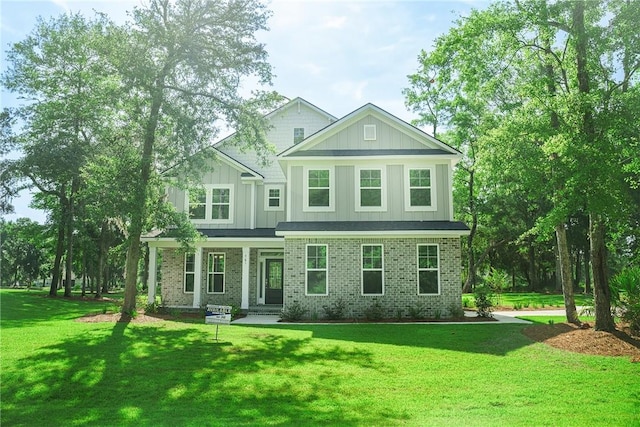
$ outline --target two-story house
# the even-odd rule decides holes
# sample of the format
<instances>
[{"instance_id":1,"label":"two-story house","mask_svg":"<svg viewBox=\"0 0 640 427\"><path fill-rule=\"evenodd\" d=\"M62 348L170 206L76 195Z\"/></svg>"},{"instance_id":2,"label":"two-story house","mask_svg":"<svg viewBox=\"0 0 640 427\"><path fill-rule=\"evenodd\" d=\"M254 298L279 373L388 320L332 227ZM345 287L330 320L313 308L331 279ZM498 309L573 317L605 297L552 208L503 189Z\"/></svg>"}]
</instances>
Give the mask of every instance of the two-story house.
<instances>
[{"instance_id":1,"label":"two-story house","mask_svg":"<svg viewBox=\"0 0 640 427\"><path fill-rule=\"evenodd\" d=\"M470 232L464 223L453 221L452 176L454 166L461 156L458 151L372 104L368 104L339 119L300 98L296 98L267 116L271 125L267 137L279 153L265 164L251 151L242 151L224 140L215 145L217 159L206 174L199 189L188 191L169 189L168 196L178 209L187 212L204 238L196 243L194 252L185 253L174 239L162 235L145 238L150 248L149 301L155 301L157 253L162 250L162 302L169 307L202 307L207 304L237 305L246 311L261 305L279 307L298 302L312 316L323 317L323 307L342 301L347 304L347 316L360 317L374 304L383 307L387 316L408 315L409 309L423 306L427 316L447 316L453 309L461 309L461 258L460 237Z\"/></svg>"}]
</instances>

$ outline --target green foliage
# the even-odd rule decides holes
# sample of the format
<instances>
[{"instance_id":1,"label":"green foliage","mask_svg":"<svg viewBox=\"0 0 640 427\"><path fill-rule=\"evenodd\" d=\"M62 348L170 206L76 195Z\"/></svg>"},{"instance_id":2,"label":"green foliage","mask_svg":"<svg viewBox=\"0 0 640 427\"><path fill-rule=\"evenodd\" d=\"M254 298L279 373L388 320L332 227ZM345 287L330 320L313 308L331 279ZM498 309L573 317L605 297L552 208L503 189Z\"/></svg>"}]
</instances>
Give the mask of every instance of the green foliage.
<instances>
[{"instance_id":1,"label":"green foliage","mask_svg":"<svg viewBox=\"0 0 640 427\"><path fill-rule=\"evenodd\" d=\"M304 309L299 301L295 301L289 304L288 304L282 309L281 318L286 321L298 321L302 319L307 311L308 310Z\"/></svg>"},{"instance_id":2,"label":"green foliage","mask_svg":"<svg viewBox=\"0 0 640 427\"><path fill-rule=\"evenodd\" d=\"M364 315L367 320L374 321L378 321L383 319L385 315L384 307L377 301L370 306L364 310Z\"/></svg>"},{"instance_id":3,"label":"green foliage","mask_svg":"<svg viewBox=\"0 0 640 427\"><path fill-rule=\"evenodd\" d=\"M625 321L629 323L631 329L636 335L640 335L640 266L634 266L624 270L612 278L611 283L613 303L619 307L620 313L620 317Z\"/></svg>"},{"instance_id":4,"label":"green foliage","mask_svg":"<svg viewBox=\"0 0 640 427\"><path fill-rule=\"evenodd\" d=\"M326 319L331 320L341 320L345 318L346 314L347 305L346 301L342 298L338 298L335 302L330 305L323 305L323 309L324 313Z\"/></svg>"},{"instance_id":5,"label":"green foliage","mask_svg":"<svg viewBox=\"0 0 640 427\"><path fill-rule=\"evenodd\" d=\"M448 308L449 316L453 318L463 318L464 316L464 310L459 306L461 305L452 302Z\"/></svg>"},{"instance_id":6,"label":"green foliage","mask_svg":"<svg viewBox=\"0 0 640 427\"><path fill-rule=\"evenodd\" d=\"M493 300L493 294L490 288L482 286L477 286L474 293L476 310L478 317L492 317L492 310L494 305Z\"/></svg>"},{"instance_id":7,"label":"green foliage","mask_svg":"<svg viewBox=\"0 0 640 427\"><path fill-rule=\"evenodd\" d=\"M425 317L424 310L425 312L425 305L421 303L417 303L413 305L408 307L408 312L410 320L411 319L417 320L424 319Z\"/></svg>"}]
</instances>

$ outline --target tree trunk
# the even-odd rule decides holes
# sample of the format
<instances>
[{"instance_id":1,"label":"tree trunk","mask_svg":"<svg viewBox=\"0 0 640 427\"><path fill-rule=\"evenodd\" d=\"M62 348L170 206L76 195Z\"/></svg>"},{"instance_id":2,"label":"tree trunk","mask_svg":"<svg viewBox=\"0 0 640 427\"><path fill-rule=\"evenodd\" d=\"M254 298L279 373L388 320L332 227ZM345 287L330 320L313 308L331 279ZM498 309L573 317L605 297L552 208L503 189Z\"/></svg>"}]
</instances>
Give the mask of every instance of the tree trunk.
<instances>
[{"instance_id":1,"label":"tree trunk","mask_svg":"<svg viewBox=\"0 0 640 427\"><path fill-rule=\"evenodd\" d=\"M57 296L57 290L60 282L61 276L61 263L64 252L65 221L64 219L65 215L65 210L63 206L61 216L58 223L58 233L56 245L56 252L52 274L52 279L49 294L51 296Z\"/></svg>"},{"instance_id":2,"label":"tree trunk","mask_svg":"<svg viewBox=\"0 0 640 427\"><path fill-rule=\"evenodd\" d=\"M102 290L102 280L106 285L106 280L105 269L106 259L108 255L107 234L107 225L106 221L103 221L99 240L98 269L96 276L97 281L96 286L96 294L95 298L97 299L101 298Z\"/></svg>"},{"instance_id":3,"label":"tree trunk","mask_svg":"<svg viewBox=\"0 0 640 427\"><path fill-rule=\"evenodd\" d=\"M555 229L557 242L558 256L560 267L558 274L561 279L564 302L567 321L572 324L581 325L577 312L575 302L571 269L571 261L570 254L567 242L566 229L564 224L556 224Z\"/></svg>"},{"instance_id":4,"label":"tree trunk","mask_svg":"<svg viewBox=\"0 0 640 427\"><path fill-rule=\"evenodd\" d=\"M137 183L137 189L135 197L136 205L140 208L132 213L129 236L129 246L127 254L125 277L125 292L122 313L130 314L135 311L136 304L138 265L140 254L140 240L146 215L146 203L148 187L151 175L152 159L156 130L163 99L162 89L164 76L159 76L156 85L157 89L152 93L152 103L149 115L149 119L145 131L144 143L141 161L140 179Z\"/></svg>"},{"instance_id":5,"label":"tree trunk","mask_svg":"<svg viewBox=\"0 0 640 427\"><path fill-rule=\"evenodd\" d=\"M64 297L71 297L72 285L73 255L73 210L71 201L69 201L68 217L66 220L67 225L66 228L66 241L67 247L66 252L65 275L65 286Z\"/></svg>"},{"instance_id":6,"label":"tree trunk","mask_svg":"<svg viewBox=\"0 0 640 427\"><path fill-rule=\"evenodd\" d=\"M148 244L145 243L143 246L143 255L144 253L143 261L143 265L141 281L142 289L143 291L147 290L148 286L149 270L149 249Z\"/></svg>"},{"instance_id":7,"label":"tree trunk","mask_svg":"<svg viewBox=\"0 0 640 427\"><path fill-rule=\"evenodd\" d=\"M605 225L600 217L592 214L589 218L590 220L590 243L591 261L593 272L593 282L595 313L595 330L611 332L615 330L615 326L611 312L611 292L609 287L607 269L606 247L604 242L605 234Z\"/></svg>"}]
</instances>

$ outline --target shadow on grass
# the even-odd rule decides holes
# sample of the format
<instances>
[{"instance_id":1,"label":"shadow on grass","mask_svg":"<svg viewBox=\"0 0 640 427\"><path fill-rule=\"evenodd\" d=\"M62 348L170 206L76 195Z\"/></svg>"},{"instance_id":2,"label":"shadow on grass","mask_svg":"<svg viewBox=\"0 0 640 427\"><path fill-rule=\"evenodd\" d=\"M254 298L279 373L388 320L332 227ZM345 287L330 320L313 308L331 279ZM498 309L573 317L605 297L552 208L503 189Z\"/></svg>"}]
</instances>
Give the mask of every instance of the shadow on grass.
<instances>
[{"instance_id":1,"label":"shadow on grass","mask_svg":"<svg viewBox=\"0 0 640 427\"><path fill-rule=\"evenodd\" d=\"M185 325L136 325L120 323L93 325L83 333L68 337L53 345L45 346L21 359L2 375L3 421L7 425L175 425L221 425L225 424L284 425L325 424L346 426L396 424L402 417L401 413L379 413L373 408L355 412L342 409L340 390L345 369L366 372L377 368L368 352L357 349L345 349L338 346L315 346L306 334L276 334L261 329L255 333L236 334L232 341L216 343L210 330L203 326L190 328Z\"/></svg>"},{"instance_id":2,"label":"shadow on grass","mask_svg":"<svg viewBox=\"0 0 640 427\"><path fill-rule=\"evenodd\" d=\"M491 324L483 325L474 323L450 325L417 323L413 324L370 324L328 325L298 325L288 324L270 325L265 327L284 330L309 331L314 338L362 343L371 343L387 345L429 348L462 352L487 354L503 356L512 351L531 344L531 341L521 334L523 324L509 324L499 325Z\"/></svg>"}]
</instances>

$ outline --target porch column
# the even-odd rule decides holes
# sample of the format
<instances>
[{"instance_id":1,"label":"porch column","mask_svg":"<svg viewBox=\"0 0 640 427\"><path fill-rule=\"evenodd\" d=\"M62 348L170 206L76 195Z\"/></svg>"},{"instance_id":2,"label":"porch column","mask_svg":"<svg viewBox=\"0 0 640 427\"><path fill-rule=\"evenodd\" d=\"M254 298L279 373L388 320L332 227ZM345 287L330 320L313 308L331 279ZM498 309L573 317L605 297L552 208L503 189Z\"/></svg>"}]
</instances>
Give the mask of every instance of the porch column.
<instances>
[{"instance_id":1,"label":"porch column","mask_svg":"<svg viewBox=\"0 0 640 427\"><path fill-rule=\"evenodd\" d=\"M202 247L196 247L194 257L194 268L195 272L194 277L193 308L200 308L201 304L202 273Z\"/></svg>"},{"instance_id":2,"label":"porch column","mask_svg":"<svg viewBox=\"0 0 640 427\"><path fill-rule=\"evenodd\" d=\"M156 299L156 284L157 272L157 248L154 246L149 246L149 259L148 282L148 304L154 304Z\"/></svg>"},{"instance_id":3,"label":"porch column","mask_svg":"<svg viewBox=\"0 0 640 427\"><path fill-rule=\"evenodd\" d=\"M241 299L241 309L249 309L249 294L250 282L249 278L250 266L250 247L242 247L242 276Z\"/></svg>"}]
</instances>

